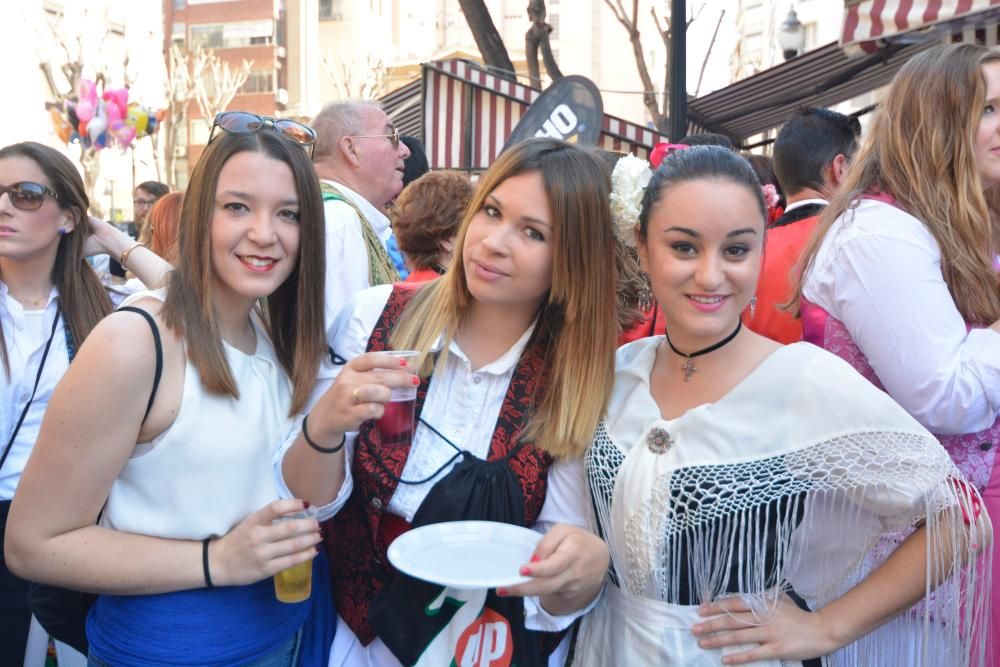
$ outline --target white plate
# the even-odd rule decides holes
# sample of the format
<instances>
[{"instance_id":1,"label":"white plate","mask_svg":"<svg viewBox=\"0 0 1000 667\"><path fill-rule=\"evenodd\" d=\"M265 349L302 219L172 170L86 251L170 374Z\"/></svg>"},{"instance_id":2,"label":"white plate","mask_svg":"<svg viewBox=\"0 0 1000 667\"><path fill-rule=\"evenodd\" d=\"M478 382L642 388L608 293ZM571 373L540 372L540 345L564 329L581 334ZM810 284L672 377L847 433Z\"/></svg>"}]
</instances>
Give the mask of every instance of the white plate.
<instances>
[{"instance_id":1,"label":"white plate","mask_svg":"<svg viewBox=\"0 0 1000 667\"><path fill-rule=\"evenodd\" d=\"M442 585L460 589L480 589L510 586L527 582L531 578L519 575L519 568L530 561L541 535L533 530L508 524L485 521L458 521L433 524L409 530L396 539L388 548L388 558L397 569L416 578Z\"/></svg>"}]
</instances>

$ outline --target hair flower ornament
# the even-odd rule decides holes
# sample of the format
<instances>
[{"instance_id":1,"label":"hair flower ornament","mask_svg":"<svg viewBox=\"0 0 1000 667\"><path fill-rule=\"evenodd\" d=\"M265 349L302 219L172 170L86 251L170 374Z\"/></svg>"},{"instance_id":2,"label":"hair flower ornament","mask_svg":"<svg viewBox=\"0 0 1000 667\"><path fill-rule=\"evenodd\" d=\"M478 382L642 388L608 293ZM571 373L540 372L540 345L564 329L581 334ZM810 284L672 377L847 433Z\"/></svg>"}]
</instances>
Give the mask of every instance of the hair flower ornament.
<instances>
[{"instance_id":1,"label":"hair flower ornament","mask_svg":"<svg viewBox=\"0 0 1000 667\"><path fill-rule=\"evenodd\" d=\"M615 231L620 241L631 247L635 246L635 229L638 224L643 195L652 175L652 171L646 161L630 154L619 159L612 173L611 180L610 208Z\"/></svg>"}]
</instances>

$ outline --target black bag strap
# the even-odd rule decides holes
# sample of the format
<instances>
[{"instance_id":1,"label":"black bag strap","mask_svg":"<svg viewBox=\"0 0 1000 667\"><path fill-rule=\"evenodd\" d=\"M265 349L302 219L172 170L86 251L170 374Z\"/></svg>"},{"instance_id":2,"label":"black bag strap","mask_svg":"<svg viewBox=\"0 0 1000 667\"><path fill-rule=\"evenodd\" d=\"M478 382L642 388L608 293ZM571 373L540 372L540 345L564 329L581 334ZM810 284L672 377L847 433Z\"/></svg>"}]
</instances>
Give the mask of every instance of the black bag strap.
<instances>
[{"instance_id":1,"label":"black bag strap","mask_svg":"<svg viewBox=\"0 0 1000 667\"><path fill-rule=\"evenodd\" d=\"M6 460L29 410L37 391L40 380L61 315L61 306L57 305L57 309L52 324L50 334L45 345L42 356L36 375L33 388L30 396L26 403L12 432L8 442L0 459L0 470Z\"/></svg>"},{"instance_id":2,"label":"black bag strap","mask_svg":"<svg viewBox=\"0 0 1000 667\"><path fill-rule=\"evenodd\" d=\"M142 423L144 423L150 412L157 392L163 369L163 359L162 344L159 329L153 317L147 311L131 306L120 307L117 312L127 311L136 313L142 316L147 322L151 329L154 341L156 364L153 384L152 389L143 418Z\"/></svg>"}]
</instances>

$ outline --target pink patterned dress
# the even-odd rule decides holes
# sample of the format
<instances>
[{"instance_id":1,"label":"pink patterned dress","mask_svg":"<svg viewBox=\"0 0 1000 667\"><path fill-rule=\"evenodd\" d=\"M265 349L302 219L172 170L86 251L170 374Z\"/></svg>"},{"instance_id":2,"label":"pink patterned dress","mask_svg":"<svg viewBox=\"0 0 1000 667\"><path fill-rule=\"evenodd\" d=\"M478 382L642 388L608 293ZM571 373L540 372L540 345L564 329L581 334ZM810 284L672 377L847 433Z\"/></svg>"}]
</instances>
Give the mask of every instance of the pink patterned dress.
<instances>
[{"instance_id":1,"label":"pink patterned dress","mask_svg":"<svg viewBox=\"0 0 1000 667\"><path fill-rule=\"evenodd\" d=\"M935 434L960 470L979 490L992 523L994 536L1000 536L1000 465L998 465L997 450L1000 445L1000 417L990 427L979 432L953 435ZM880 389L885 389L864 354L857 346L844 324L831 316L819 306L803 300L802 313L804 340L823 348L847 361L862 375ZM992 598L992 613L989 625L990 641L987 651L989 665L1000 666L1000 558L994 558L992 570L993 589Z\"/></svg>"}]
</instances>

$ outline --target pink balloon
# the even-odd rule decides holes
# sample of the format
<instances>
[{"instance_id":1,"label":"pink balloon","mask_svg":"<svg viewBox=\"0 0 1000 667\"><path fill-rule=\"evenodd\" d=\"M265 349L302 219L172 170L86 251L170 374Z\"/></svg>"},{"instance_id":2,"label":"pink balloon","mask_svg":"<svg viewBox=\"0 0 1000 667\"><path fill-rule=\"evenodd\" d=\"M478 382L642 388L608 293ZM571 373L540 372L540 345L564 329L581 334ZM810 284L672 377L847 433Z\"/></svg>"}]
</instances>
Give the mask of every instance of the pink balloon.
<instances>
[{"instance_id":1,"label":"pink balloon","mask_svg":"<svg viewBox=\"0 0 1000 667\"><path fill-rule=\"evenodd\" d=\"M76 112L77 116L80 121L87 122L93 118L95 111L95 106L92 102L82 99L76 104Z\"/></svg>"},{"instance_id":2,"label":"pink balloon","mask_svg":"<svg viewBox=\"0 0 1000 667\"><path fill-rule=\"evenodd\" d=\"M119 89L105 91L102 97L108 103L109 109L109 120L112 116L111 107L115 107L116 119L124 118L127 109L129 93L128 87Z\"/></svg>"},{"instance_id":3,"label":"pink balloon","mask_svg":"<svg viewBox=\"0 0 1000 667\"><path fill-rule=\"evenodd\" d=\"M107 118L109 126L116 122L121 121L123 117L117 105L111 101L109 101L106 108Z\"/></svg>"},{"instance_id":4,"label":"pink balloon","mask_svg":"<svg viewBox=\"0 0 1000 667\"><path fill-rule=\"evenodd\" d=\"M124 123L125 122L120 120L111 125L109 130L115 139L115 140L123 149L129 147L135 136L135 129Z\"/></svg>"}]
</instances>

